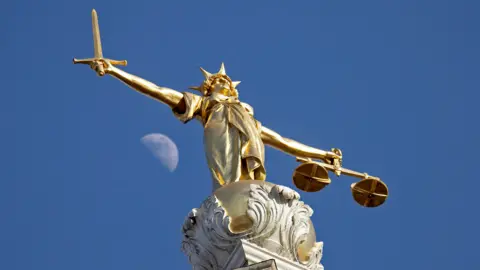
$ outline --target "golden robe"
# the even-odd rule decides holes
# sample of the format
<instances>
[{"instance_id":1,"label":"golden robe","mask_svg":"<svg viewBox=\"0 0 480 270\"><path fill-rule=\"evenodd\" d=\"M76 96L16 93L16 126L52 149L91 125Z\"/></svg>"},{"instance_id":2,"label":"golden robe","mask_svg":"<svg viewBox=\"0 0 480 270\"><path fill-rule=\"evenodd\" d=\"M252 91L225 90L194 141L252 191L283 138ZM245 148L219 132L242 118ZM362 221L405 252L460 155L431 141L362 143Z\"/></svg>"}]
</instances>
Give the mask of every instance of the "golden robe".
<instances>
[{"instance_id":1,"label":"golden robe","mask_svg":"<svg viewBox=\"0 0 480 270\"><path fill-rule=\"evenodd\" d=\"M195 118L201 121L204 127L204 145L207 161L214 183L214 190L221 186L241 180L265 180L266 174L264 163L265 150L263 142L261 138L261 124L254 119L252 109L248 104L242 103L236 98L223 95L218 93L214 93L209 96L201 96L186 92L185 91L184 96L186 107L185 113L180 114L173 110L176 117L181 121L185 123Z\"/></svg>"}]
</instances>

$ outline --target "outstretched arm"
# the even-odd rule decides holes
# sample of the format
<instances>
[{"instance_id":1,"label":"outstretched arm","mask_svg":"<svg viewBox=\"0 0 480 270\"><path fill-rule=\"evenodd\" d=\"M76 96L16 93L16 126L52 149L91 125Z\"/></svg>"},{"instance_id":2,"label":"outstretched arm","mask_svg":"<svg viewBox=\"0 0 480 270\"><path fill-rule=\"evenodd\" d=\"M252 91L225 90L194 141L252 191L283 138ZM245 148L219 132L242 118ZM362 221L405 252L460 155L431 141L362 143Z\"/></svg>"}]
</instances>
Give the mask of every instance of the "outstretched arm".
<instances>
[{"instance_id":1,"label":"outstretched arm","mask_svg":"<svg viewBox=\"0 0 480 270\"><path fill-rule=\"evenodd\" d=\"M287 138L284 138L274 131L262 126L261 129L261 136L264 143L272 147L294 156L299 157L324 160L327 163L331 164L333 159L337 159L341 160L342 157L332 152L322 150L308 146Z\"/></svg>"},{"instance_id":2,"label":"outstretched arm","mask_svg":"<svg viewBox=\"0 0 480 270\"><path fill-rule=\"evenodd\" d=\"M174 107L176 111L181 112L185 110L185 102L183 98L183 94L177 91L171 89L158 86L151 82L134 75L128 73L117 68L107 61L105 60L101 60L105 69L105 73L110 75L120 80L133 89L145 95L155 99L171 107L173 109Z\"/></svg>"}]
</instances>

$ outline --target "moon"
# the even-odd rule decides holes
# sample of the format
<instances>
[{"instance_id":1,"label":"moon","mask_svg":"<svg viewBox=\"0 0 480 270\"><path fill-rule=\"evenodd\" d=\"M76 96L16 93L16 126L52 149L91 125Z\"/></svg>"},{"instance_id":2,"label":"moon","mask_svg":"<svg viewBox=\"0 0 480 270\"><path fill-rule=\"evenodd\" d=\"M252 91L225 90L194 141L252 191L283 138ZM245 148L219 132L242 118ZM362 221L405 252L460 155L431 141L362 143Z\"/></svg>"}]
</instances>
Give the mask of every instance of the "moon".
<instances>
[{"instance_id":1,"label":"moon","mask_svg":"<svg viewBox=\"0 0 480 270\"><path fill-rule=\"evenodd\" d=\"M154 156L171 172L175 170L178 164L179 158L178 148L174 142L167 136L162 134L156 133L145 135L145 136L141 138L141 141Z\"/></svg>"}]
</instances>

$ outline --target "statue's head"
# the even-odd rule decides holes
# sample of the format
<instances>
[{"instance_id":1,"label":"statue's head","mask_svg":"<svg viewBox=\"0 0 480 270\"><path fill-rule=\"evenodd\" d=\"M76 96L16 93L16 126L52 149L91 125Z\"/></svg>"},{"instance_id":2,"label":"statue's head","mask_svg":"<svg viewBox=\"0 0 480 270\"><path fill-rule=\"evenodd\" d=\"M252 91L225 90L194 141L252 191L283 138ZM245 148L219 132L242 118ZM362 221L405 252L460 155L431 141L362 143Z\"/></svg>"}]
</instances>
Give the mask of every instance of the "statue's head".
<instances>
[{"instance_id":1,"label":"statue's head","mask_svg":"<svg viewBox=\"0 0 480 270\"><path fill-rule=\"evenodd\" d=\"M213 93L218 93L222 94L226 96L238 97L238 92L235 87L241 82L239 81L232 81L226 74L225 68L222 62L220 69L216 74L212 74L202 68L200 68L205 78L205 79L201 85L197 87L190 87L190 88L201 92L204 96L210 95Z\"/></svg>"}]
</instances>

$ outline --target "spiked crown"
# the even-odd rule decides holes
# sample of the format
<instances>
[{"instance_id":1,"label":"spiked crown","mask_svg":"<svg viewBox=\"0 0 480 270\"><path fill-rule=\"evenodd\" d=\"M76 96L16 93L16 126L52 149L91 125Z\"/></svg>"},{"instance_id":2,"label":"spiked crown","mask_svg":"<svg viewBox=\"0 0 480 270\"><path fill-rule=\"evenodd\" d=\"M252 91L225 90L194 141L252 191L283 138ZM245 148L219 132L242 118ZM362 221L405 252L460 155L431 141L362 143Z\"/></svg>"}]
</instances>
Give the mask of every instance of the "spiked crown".
<instances>
[{"instance_id":1,"label":"spiked crown","mask_svg":"<svg viewBox=\"0 0 480 270\"><path fill-rule=\"evenodd\" d=\"M210 73L204 69L200 67L200 69L205 78L203 82L200 86L190 87L190 89L196 90L201 92L204 95L208 95L210 91L211 85L215 79L220 77L225 79L229 81L231 88L232 92L237 96L238 96L238 92L237 92L236 88L240 82L241 81L232 81L226 74L224 63L222 63L220 68L218 72L214 74Z\"/></svg>"}]
</instances>

